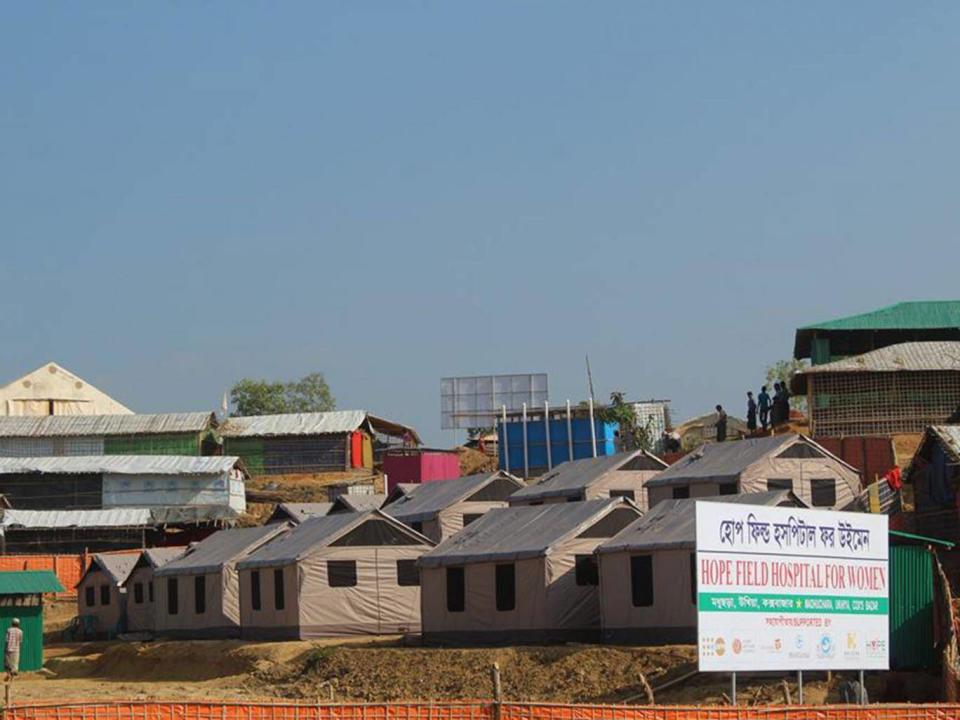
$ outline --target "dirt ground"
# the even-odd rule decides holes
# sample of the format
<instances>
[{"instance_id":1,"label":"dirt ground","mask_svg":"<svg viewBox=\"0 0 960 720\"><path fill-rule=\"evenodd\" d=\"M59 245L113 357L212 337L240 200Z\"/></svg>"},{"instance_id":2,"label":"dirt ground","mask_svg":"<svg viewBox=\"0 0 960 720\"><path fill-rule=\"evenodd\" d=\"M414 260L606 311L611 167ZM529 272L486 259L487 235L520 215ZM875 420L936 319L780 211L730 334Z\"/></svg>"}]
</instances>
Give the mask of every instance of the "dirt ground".
<instances>
[{"instance_id":1,"label":"dirt ground","mask_svg":"<svg viewBox=\"0 0 960 720\"><path fill-rule=\"evenodd\" d=\"M657 704L725 704L729 686L728 677L697 674L694 646L671 646L650 648L579 645L514 647L479 649L432 649L404 646L399 637L374 640L253 643L239 641L115 642L47 645L45 670L22 675L14 684L15 702L92 699L180 699L354 701L481 699L492 696L490 670L494 661L500 665L504 698L556 702L646 704L641 673L654 689ZM738 701L742 704L782 704L785 700L783 676L740 677ZM810 677L804 686L807 703L835 699L837 677L830 688L823 675ZM867 683L872 699L888 699L877 678ZM916 695L923 684L913 679L900 684ZM893 699L933 699L927 687L920 696ZM789 680L790 697L796 698L795 683Z\"/></svg>"}]
</instances>

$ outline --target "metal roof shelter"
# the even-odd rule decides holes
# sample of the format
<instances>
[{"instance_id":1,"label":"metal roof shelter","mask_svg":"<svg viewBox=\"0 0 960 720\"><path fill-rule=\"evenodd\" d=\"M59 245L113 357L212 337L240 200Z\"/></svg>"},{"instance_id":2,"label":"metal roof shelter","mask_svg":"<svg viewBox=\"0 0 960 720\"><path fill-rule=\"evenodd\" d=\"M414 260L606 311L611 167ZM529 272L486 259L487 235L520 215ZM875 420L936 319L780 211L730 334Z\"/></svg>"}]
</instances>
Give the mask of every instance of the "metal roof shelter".
<instances>
[{"instance_id":1,"label":"metal roof shelter","mask_svg":"<svg viewBox=\"0 0 960 720\"><path fill-rule=\"evenodd\" d=\"M220 475L235 468L242 469L239 457L229 456L215 456L203 457L170 455L140 456L107 455L103 456L30 457L0 457L0 475L33 473L48 474L105 474L128 475Z\"/></svg>"},{"instance_id":2,"label":"metal roof shelter","mask_svg":"<svg viewBox=\"0 0 960 720\"><path fill-rule=\"evenodd\" d=\"M837 437L855 435L873 436L923 432L926 426L947 423L960 406L960 341L927 341L895 344L857 356L807 368L796 374L790 383L795 393L807 393L809 410L812 435Z\"/></svg>"},{"instance_id":3,"label":"metal roof shelter","mask_svg":"<svg viewBox=\"0 0 960 720\"><path fill-rule=\"evenodd\" d=\"M614 494L628 497L636 502L642 509L646 508L645 483L669 466L651 453L642 449L613 455L593 457L565 462L557 466L538 481L519 490L510 497L511 504L527 504L538 501L552 500L565 502L569 499L585 500L609 497Z\"/></svg>"},{"instance_id":4,"label":"metal roof shelter","mask_svg":"<svg viewBox=\"0 0 960 720\"><path fill-rule=\"evenodd\" d=\"M890 345L911 341L960 340L960 301L916 301L903 302L873 311L804 326L796 331L794 357L798 359L811 358L814 365L851 355L857 355Z\"/></svg>"},{"instance_id":5,"label":"metal roof shelter","mask_svg":"<svg viewBox=\"0 0 960 720\"><path fill-rule=\"evenodd\" d=\"M216 416L210 412L189 412L185 413L103 415L0 417L0 437L61 437L202 432L216 426Z\"/></svg>"},{"instance_id":6,"label":"metal roof shelter","mask_svg":"<svg viewBox=\"0 0 960 720\"><path fill-rule=\"evenodd\" d=\"M43 639L44 633L43 610L43 593L61 593L65 590L54 573L50 571L26 571L0 572L0 637L4 636L14 617L19 618L23 637L20 656L20 671L38 671L43 665Z\"/></svg>"},{"instance_id":7,"label":"metal roof shelter","mask_svg":"<svg viewBox=\"0 0 960 720\"><path fill-rule=\"evenodd\" d=\"M420 443L420 439L415 430L411 427L375 416L363 410L335 411L311 413L298 413L254 416L232 417L225 421L220 428L220 434L224 437L268 437L273 436L339 434L350 432L363 428L388 435L402 436L406 433L410 434L415 442Z\"/></svg>"}]
</instances>

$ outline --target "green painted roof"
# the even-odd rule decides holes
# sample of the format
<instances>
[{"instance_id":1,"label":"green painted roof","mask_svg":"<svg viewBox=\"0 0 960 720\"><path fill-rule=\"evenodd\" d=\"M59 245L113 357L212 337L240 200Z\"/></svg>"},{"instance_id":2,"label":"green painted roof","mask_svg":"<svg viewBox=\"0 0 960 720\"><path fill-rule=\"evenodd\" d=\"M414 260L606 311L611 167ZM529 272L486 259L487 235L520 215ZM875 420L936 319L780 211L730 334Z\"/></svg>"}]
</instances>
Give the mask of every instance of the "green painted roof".
<instances>
[{"instance_id":1,"label":"green painted roof","mask_svg":"<svg viewBox=\"0 0 960 720\"><path fill-rule=\"evenodd\" d=\"M64 592L64 588L54 573L50 571L40 570L27 570L23 571L0 571L0 595Z\"/></svg>"},{"instance_id":2,"label":"green painted roof","mask_svg":"<svg viewBox=\"0 0 960 720\"><path fill-rule=\"evenodd\" d=\"M800 330L871 330L960 328L960 301L912 301L899 303L873 311L801 327Z\"/></svg>"}]
</instances>

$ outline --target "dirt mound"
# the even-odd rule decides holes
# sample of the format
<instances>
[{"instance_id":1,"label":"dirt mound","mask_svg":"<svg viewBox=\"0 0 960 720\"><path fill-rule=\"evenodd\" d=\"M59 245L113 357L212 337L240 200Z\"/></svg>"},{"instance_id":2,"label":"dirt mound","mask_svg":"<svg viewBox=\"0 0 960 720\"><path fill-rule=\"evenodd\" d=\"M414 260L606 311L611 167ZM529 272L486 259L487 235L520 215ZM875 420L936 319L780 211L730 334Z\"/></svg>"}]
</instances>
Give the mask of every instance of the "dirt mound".
<instances>
[{"instance_id":1,"label":"dirt mound","mask_svg":"<svg viewBox=\"0 0 960 720\"><path fill-rule=\"evenodd\" d=\"M295 660L309 648L308 644L292 643L249 644L238 641L194 641L190 642L130 643L104 644L101 652L91 652L98 644L90 644L69 655L47 659L47 668L61 678L85 678L94 677L105 680L174 681L200 681L269 671L282 664Z\"/></svg>"},{"instance_id":2,"label":"dirt mound","mask_svg":"<svg viewBox=\"0 0 960 720\"><path fill-rule=\"evenodd\" d=\"M638 678L642 672L654 684L696 669L696 660L693 646L650 648L617 648L593 646L461 649L322 647L305 654L301 667L258 675L263 691L272 691L283 697L316 698L319 687L332 686L337 701L372 701L486 698L492 696L490 669L494 662L499 663L504 697L561 702L620 702L643 693Z\"/></svg>"},{"instance_id":3,"label":"dirt mound","mask_svg":"<svg viewBox=\"0 0 960 720\"><path fill-rule=\"evenodd\" d=\"M497 459L475 449L462 446L457 448L459 459L461 476L465 476L488 472L495 472L498 468L498 464Z\"/></svg>"}]
</instances>

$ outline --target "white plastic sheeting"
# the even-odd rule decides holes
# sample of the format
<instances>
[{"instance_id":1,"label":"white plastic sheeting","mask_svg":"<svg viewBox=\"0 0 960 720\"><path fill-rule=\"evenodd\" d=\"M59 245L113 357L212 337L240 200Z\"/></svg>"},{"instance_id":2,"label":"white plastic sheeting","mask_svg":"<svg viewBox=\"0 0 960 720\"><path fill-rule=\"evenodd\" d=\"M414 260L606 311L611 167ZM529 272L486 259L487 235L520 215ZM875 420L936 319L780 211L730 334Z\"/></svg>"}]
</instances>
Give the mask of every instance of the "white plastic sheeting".
<instances>
[{"instance_id":1,"label":"white plastic sheeting","mask_svg":"<svg viewBox=\"0 0 960 720\"><path fill-rule=\"evenodd\" d=\"M237 466L239 458L232 456L197 457L193 456L78 456L74 457L46 457L0 458L0 474L48 473L71 474L164 475L222 475Z\"/></svg>"},{"instance_id":2,"label":"white plastic sheeting","mask_svg":"<svg viewBox=\"0 0 960 720\"><path fill-rule=\"evenodd\" d=\"M190 412L186 413L52 416L36 417L0 417L0 437L50 437L161 434L203 432L215 422L211 412Z\"/></svg>"},{"instance_id":3,"label":"white plastic sheeting","mask_svg":"<svg viewBox=\"0 0 960 720\"><path fill-rule=\"evenodd\" d=\"M57 528L93 528L146 527L152 525L152 516L149 508L119 508L117 509L89 510L24 510L8 509L4 511L1 527L5 529L19 527L30 529Z\"/></svg>"},{"instance_id":4,"label":"white plastic sheeting","mask_svg":"<svg viewBox=\"0 0 960 720\"><path fill-rule=\"evenodd\" d=\"M230 471L213 476L179 475L129 475L103 474L102 501L104 507L199 506L227 506L239 513L246 510L244 483L239 477L231 477Z\"/></svg>"}]
</instances>

